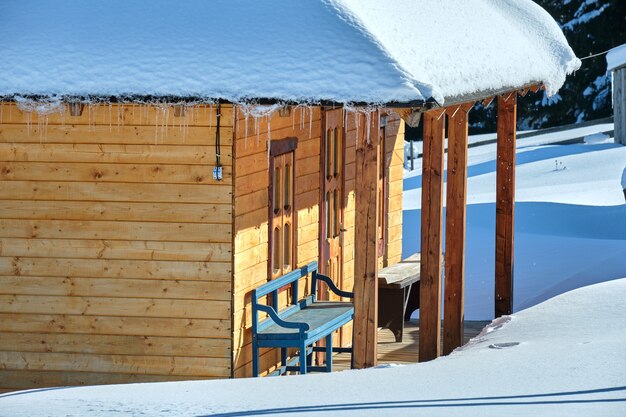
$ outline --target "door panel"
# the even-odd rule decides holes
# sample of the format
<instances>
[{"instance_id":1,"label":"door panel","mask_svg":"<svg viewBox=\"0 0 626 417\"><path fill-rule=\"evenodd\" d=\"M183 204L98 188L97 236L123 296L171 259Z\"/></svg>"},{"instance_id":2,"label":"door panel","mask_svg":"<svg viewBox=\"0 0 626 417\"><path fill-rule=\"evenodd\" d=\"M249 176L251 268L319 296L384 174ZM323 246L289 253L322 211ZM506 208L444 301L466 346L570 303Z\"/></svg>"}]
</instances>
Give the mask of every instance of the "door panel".
<instances>
[{"instance_id":1,"label":"door panel","mask_svg":"<svg viewBox=\"0 0 626 417\"><path fill-rule=\"evenodd\" d=\"M324 129L321 144L321 152L322 194L323 198L322 211L320 219L321 247L321 272L329 276L338 287L342 288L343 278L343 254L342 239L344 215L344 163L345 145L343 123L343 109L325 110L324 117ZM327 290L320 293L328 299L329 294ZM333 300L339 299L333 294L329 296Z\"/></svg>"}]
</instances>

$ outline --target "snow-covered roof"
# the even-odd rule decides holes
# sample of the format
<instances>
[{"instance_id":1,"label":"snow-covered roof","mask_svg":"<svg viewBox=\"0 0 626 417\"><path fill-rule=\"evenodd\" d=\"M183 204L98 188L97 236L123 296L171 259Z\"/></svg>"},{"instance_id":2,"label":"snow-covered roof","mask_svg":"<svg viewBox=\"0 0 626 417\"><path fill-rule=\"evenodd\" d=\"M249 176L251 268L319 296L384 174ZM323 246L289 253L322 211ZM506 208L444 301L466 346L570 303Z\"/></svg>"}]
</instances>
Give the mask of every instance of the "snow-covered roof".
<instances>
[{"instance_id":1,"label":"snow-covered roof","mask_svg":"<svg viewBox=\"0 0 626 417\"><path fill-rule=\"evenodd\" d=\"M464 97L522 87L532 83L544 83L549 94L556 92L564 82L566 75L581 66L557 25L545 11L530 0L301 0L196 0L106 1L84 0L5 0L0 3L0 37L2 41L0 67L0 96L154 96L228 100L234 102L247 99L384 103L416 103L434 99L440 104Z\"/></svg>"},{"instance_id":2,"label":"snow-covered roof","mask_svg":"<svg viewBox=\"0 0 626 417\"><path fill-rule=\"evenodd\" d=\"M612 49L608 52L606 57L607 61L607 71L611 71L622 66L626 65L626 43Z\"/></svg>"}]
</instances>

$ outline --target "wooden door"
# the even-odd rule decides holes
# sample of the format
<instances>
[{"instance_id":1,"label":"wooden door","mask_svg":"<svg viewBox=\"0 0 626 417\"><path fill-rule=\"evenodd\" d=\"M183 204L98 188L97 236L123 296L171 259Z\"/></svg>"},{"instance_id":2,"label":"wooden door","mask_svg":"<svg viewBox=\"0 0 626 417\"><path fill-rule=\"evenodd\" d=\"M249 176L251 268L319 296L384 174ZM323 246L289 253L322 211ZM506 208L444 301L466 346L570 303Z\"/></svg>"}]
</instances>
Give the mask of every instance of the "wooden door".
<instances>
[{"instance_id":1,"label":"wooden door","mask_svg":"<svg viewBox=\"0 0 626 417\"><path fill-rule=\"evenodd\" d=\"M293 270L295 265L294 213L293 200L295 187L294 182L294 152L290 151L279 155L271 155L270 162L270 196L269 219L270 228L269 233L269 279L274 279Z\"/></svg>"},{"instance_id":2,"label":"wooden door","mask_svg":"<svg viewBox=\"0 0 626 417\"><path fill-rule=\"evenodd\" d=\"M321 245L321 272L330 277L337 286L341 289L343 281L343 256L344 188L344 168L345 146L343 123L343 108L324 111L324 130L322 136L321 147L322 200L320 221ZM327 291L323 291L319 294L323 294Z\"/></svg>"}]
</instances>

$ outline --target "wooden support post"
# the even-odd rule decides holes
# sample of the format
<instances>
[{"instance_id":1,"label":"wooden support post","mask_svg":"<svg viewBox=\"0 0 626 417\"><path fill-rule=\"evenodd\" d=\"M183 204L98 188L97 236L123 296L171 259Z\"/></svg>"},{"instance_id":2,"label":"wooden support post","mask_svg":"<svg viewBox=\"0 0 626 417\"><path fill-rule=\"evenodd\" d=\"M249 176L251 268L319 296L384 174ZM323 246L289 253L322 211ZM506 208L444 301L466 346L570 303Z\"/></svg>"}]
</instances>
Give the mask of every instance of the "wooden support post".
<instances>
[{"instance_id":1,"label":"wooden support post","mask_svg":"<svg viewBox=\"0 0 626 417\"><path fill-rule=\"evenodd\" d=\"M445 356L463 344L464 328L464 282L465 252L466 218L467 162L468 146L468 113L474 103L447 109L448 119L448 153L447 174L445 264L443 352Z\"/></svg>"},{"instance_id":2,"label":"wooden support post","mask_svg":"<svg viewBox=\"0 0 626 417\"><path fill-rule=\"evenodd\" d=\"M513 305L514 246L514 205L515 171L516 131L516 93L498 97L497 146L496 207L495 272L495 318L512 313Z\"/></svg>"},{"instance_id":3,"label":"wooden support post","mask_svg":"<svg viewBox=\"0 0 626 417\"><path fill-rule=\"evenodd\" d=\"M424 113L423 127L424 131L423 138L422 198L421 229L420 300L419 358L420 362L434 359L439 356L440 350L441 302L442 224L443 192L445 109L437 109Z\"/></svg>"},{"instance_id":4,"label":"wooden support post","mask_svg":"<svg viewBox=\"0 0 626 417\"><path fill-rule=\"evenodd\" d=\"M375 125L369 129L361 129L363 137L357 138L356 161L355 202L356 209L355 218L354 271L354 305L355 309L353 335L353 368L365 368L377 365L378 293L378 254L377 247L378 195L377 182L379 174L378 148L379 142L377 126L378 115L375 111L372 121ZM367 130L372 133L367 137Z\"/></svg>"}]
</instances>

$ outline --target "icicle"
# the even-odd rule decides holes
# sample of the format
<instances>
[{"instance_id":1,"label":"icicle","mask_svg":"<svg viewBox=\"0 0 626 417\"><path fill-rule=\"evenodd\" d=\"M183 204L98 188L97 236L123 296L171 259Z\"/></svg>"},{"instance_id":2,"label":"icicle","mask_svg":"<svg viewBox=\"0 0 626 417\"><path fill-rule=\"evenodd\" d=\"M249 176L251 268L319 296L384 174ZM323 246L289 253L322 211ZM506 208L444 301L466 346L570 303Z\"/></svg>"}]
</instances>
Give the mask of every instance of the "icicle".
<instances>
[{"instance_id":1,"label":"icicle","mask_svg":"<svg viewBox=\"0 0 626 417\"><path fill-rule=\"evenodd\" d=\"M209 112L209 127L212 127L212 121L213 107L211 104L209 107L210 111ZM205 115L206 113L206 106L205 108Z\"/></svg>"},{"instance_id":2,"label":"icicle","mask_svg":"<svg viewBox=\"0 0 626 417\"><path fill-rule=\"evenodd\" d=\"M266 115L267 128L267 132L268 144L271 139L271 120L269 115Z\"/></svg>"},{"instance_id":3,"label":"icicle","mask_svg":"<svg viewBox=\"0 0 626 417\"><path fill-rule=\"evenodd\" d=\"M366 119L367 127L366 125L367 130L366 133L366 141L369 146L371 143L371 112L368 110L366 110L365 116L366 114Z\"/></svg>"},{"instance_id":4,"label":"icicle","mask_svg":"<svg viewBox=\"0 0 626 417\"><path fill-rule=\"evenodd\" d=\"M312 135L312 125L313 113L313 109L310 105L309 107L309 139L311 139Z\"/></svg>"},{"instance_id":5,"label":"icicle","mask_svg":"<svg viewBox=\"0 0 626 417\"><path fill-rule=\"evenodd\" d=\"M271 143L271 137L269 133L270 129L270 127L269 116L267 121L268 127L268 131L266 147L267 149L267 154L268 166L269 164L270 157Z\"/></svg>"},{"instance_id":6,"label":"icicle","mask_svg":"<svg viewBox=\"0 0 626 417\"><path fill-rule=\"evenodd\" d=\"M258 117L255 117L255 131L257 138L256 142L258 145L259 135L259 126Z\"/></svg>"},{"instance_id":7,"label":"icicle","mask_svg":"<svg viewBox=\"0 0 626 417\"><path fill-rule=\"evenodd\" d=\"M49 121L49 117L47 114L45 117L45 122L43 136L44 142L47 138L47 132Z\"/></svg>"},{"instance_id":8,"label":"icicle","mask_svg":"<svg viewBox=\"0 0 626 417\"><path fill-rule=\"evenodd\" d=\"M358 147L359 143L359 120L360 118L358 113L355 109L354 114L356 130L356 144Z\"/></svg>"},{"instance_id":9,"label":"icicle","mask_svg":"<svg viewBox=\"0 0 626 417\"><path fill-rule=\"evenodd\" d=\"M157 145L158 141L158 112L155 112L155 116L154 129L155 127L154 136L154 145Z\"/></svg>"},{"instance_id":10,"label":"icicle","mask_svg":"<svg viewBox=\"0 0 626 417\"><path fill-rule=\"evenodd\" d=\"M247 140L248 134L248 120L249 116L248 112L244 112L244 124L245 126L244 130L245 134L244 136Z\"/></svg>"}]
</instances>

